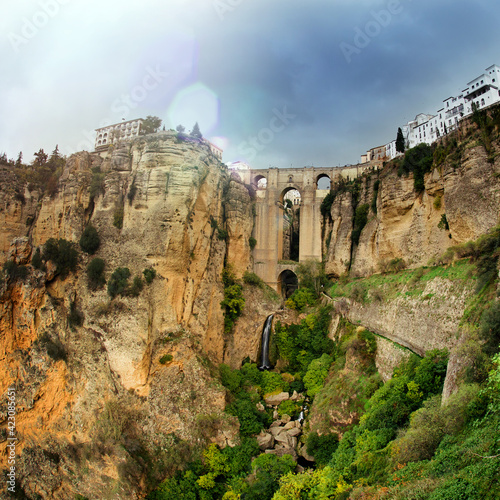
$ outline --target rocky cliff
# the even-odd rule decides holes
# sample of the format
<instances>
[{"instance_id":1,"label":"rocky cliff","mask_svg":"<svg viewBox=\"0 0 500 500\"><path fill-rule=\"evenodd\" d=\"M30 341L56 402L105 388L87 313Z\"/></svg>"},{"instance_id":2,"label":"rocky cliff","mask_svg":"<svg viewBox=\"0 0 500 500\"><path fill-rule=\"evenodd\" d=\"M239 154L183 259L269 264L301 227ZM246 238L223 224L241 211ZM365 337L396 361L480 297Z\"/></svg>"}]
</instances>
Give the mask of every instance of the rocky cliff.
<instances>
[{"instance_id":1,"label":"rocky cliff","mask_svg":"<svg viewBox=\"0 0 500 500\"><path fill-rule=\"evenodd\" d=\"M397 162L388 164L383 170L363 176L354 201L352 191L340 191L333 201L325 230L326 273L338 276L349 271L355 276L366 276L379 271L384 262L399 258L410 268L426 265L430 260L439 256L450 246L476 239L497 224L500 202L500 158L487 155L484 146L470 135L456 145L454 154L449 154L441 164L425 175L425 189L418 192L414 190L414 175L398 175ZM356 206L369 205L368 218L357 243L352 238ZM438 227L444 214L450 229Z\"/></svg>"},{"instance_id":2,"label":"rocky cliff","mask_svg":"<svg viewBox=\"0 0 500 500\"><path fill-rule=\"evenodd\" d=\"M0 389L3 395L9 386L16 389L17 482L30 498L70 498L77 494L93 498L138 498L161 477L154 474L179 465L177 457L210 440L223 445L237 440L237 422L224 414L226 391L214 377L214 363L238 364L248 355L254 359L263 321L277 305L272 301L262 302L259 289L247 293L247 320L260 328L244 333L251 338L252 352L246 353L248 342L224 334L222 268L231 263L240 276L251 266L249 240L253 226L251 195L243 184L230 179L226 169L203 143L179 140L172 134L160 134L116 147L105 154L78 153L68 159L55 193L43 197L7 168L1 171L0 260L12 262L23 273L6 275L0 290ZM53 237L74 242L76 247L86 225L96 227L101 243L96 255L79 254L77 270L62 278L49 260L46 269L35 269L30 263L35 251ZM95 256L104 260L107 280L116 268L129 268L132 277L141 276L144 269L154 269L157 277L136 296L119 295L111 301L105 287L93 291L88 285L86 267ZM6 402L2 400L1 418L6 425ZM7 442L3 434L0 451L4 457Z\"/></svg>"}]
</instances>

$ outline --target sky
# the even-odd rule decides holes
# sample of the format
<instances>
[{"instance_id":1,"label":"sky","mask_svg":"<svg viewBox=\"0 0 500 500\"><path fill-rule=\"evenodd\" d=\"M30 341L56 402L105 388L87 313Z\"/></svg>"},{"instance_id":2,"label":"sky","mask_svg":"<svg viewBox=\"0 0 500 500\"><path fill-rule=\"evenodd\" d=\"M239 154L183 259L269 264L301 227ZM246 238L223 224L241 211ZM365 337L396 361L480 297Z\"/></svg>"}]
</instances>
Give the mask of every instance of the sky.
<instances>
[{"instance_id":1,"label":"sky","mask_svg":"<svg viewBox=\"0 0 500 500\"><path fill-rule=\"evenodd\" d=\"M204 136L224 148L223 162L244 161L254 168L355 165L366 150L389 142L396 138L397 128L421 113L436 113L446 97L455 96L492 64L500 64L500 2L493 0L175 0L3 0L0 22L0 151L15 159L21 150L25 162L33 161L33 153L41 148L50 153L57 145L64 154L93 149L96 127L150 115L161 117L167 130L181 124L189 131L197 121Z\"/></svg>"}]
</instances>

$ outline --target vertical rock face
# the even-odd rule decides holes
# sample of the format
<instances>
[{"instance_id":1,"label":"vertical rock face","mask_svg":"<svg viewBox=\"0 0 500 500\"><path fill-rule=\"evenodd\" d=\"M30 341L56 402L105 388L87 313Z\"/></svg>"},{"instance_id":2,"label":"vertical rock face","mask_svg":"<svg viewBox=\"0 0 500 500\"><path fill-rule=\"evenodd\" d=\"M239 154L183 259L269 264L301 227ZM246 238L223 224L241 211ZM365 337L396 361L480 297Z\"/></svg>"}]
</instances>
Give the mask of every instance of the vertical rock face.
<instances>
[{"instance_id":1,"label":"vertical rock face","mask_svg":"<svg viewBox=\"0 0 500 500\"><path fill-rule=\"evenodd\" d=\"M331 208L331 220L327 227L332 227L325 268L327 273L338 276L349 270L356 276L366 276L378 271L382 262L398 258L403 259L408 267L412 268L426 265L430 259L438 257L450 246L476 239L497 224L500 204L500 164L498 159L493 163L488 162L482 145L465 149L460 166L446 162L440 167L425 176L425 190L418 194L413 187L413 175L399 177L393 167L389 166L378 174L380 184L376 201L377 213L370 209L367 222L362 231L357 245L352 244L352 231L354 223L354 214L351 192L337 194ZM358 206L362 203L371 204L373 197L372 183L366 182L361 185ZM449 231L438 227L444 213L449 225ZM371 174L373 180L377 174Z\"/></svg>"},{"instance_id":2,"label":"vertical rock face","mask_svg":"<svg viewBox=\"0 0 500 500\"><path fill-rule=\"evenodd\" d=\"M129 450L129 440L159 461L172 452L172 436L193 443L200 439L212 439L223 445L234 441L236 430L234 419L223 415L226 391L214 381L210 368L212 362L233 362L225 350L221 273L226 259L241 273L251 265L249 244L253 223L250 195L243 184L230 181L226 170L203 143L179 142L174 136L166 134L149 137L114 149L104 156L80 152L68 160L55 195L44 197L37 208L35 198L15 199L17 186L7 170L0 173L9 180L0 187L0 221L2 225L0 251L3 261L17 259L19 265L29 264L33 250L51 238L64 238L77 244L84 228L90 223L97 229L101 244L96 254L90 257L80 251L78 270L64 279L53 277L54 269L36 270L28 265L26 278L11 276L0 283L0 354L2 362L0 385L3 394L13 384L17 391L19 445L19 482L27 495L49 498L69 498L78 493L91 498L105 498L119 490L117 498L137 498L145 488L140 467ZM94 256L104 260L107 280L117 267L127 267L131 273L130 281L148 267L156 270L156 278L136 297L125 295L111 300L105 288L89 290L85 269ZM95 481L83 474L73 454L87 453L87 470L104 470ZM124 418L120 434L109 433L109 425L120 415ZM35 470L52 469L57 481L35 474ZM15 237L27 235L11 248L7 244ZM228 232L227 240L218 233L217 227ZM6 419L5 405L2 400L1 419ZM34 220L27 228L25 219L30 215ZM224 214L223 195L228 197ZM0 452L6 452L2 442Z\"/></svg>"},{"instance_id":3,"label":"vertical rock face","mask_svg":"<svg viewBox=\"0 0 500 500\"><path fill-rule=\"evenodd\" d=\"M12 239L27 234L31 223L35 218L37 209L38 193L28 189L29 184L24 184L10 169L0 165L0 266L6 261Z\"/></svg>"},{"instance_id":4,"label":"vertical rock face","mask_svg":"<svg viewBox=\"0 0 500 500\"><path fill-rule=\"evenodd\" d=\"M231 178L229 185L225 207L227 222L226 222L229 240L228 239L227 262L232 265L237 277L241 277L245 270L249 270L251 266L251 253L249 237L252 233L254 221L253 209L253 204L249 193L246 187L235 179Z\"/></svg>"}]
</instances>

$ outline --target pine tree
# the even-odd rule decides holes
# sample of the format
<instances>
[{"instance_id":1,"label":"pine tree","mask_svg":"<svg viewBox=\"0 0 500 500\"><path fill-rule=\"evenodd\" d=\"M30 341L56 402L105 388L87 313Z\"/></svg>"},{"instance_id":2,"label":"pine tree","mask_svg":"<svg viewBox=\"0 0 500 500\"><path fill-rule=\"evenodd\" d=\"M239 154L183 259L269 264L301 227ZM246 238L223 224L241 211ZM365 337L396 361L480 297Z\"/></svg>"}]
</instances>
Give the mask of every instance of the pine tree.
<instances>
[{"instance_id":1,"label":"pine tree","mask_svg":"<svg viewBox=\"0 0 500 500\"><path fill-rule=\"evenodd\" d=\"M190 135L197 138L201 139L202 138L202 134L199 128L198 122L196 122L192 130Z\"/></svg>"},{"instance_id":2,"label":"pine tree","mask_svg":"<svg viewBox=\"0 0 500 500\"><path fill-rule=\"evenodd\" d=\"M39 166L41 166L45 164L47 162L48 156L44 151L45 150L41 149L37 152L33 154L36 158L34 163Z\"/></svg>"},{"instance_id":3,"label":"pine tree","mask_svg":"<svg viewBox=\"0 0 500 500\"><path fill-rule=\"evenodd\" d=\"M399 127L398 129L396 143L396 151L400 153L404 153L405 151L405 142L404 137L402 131L403 130Z\"/></svg>"}]
</instances>

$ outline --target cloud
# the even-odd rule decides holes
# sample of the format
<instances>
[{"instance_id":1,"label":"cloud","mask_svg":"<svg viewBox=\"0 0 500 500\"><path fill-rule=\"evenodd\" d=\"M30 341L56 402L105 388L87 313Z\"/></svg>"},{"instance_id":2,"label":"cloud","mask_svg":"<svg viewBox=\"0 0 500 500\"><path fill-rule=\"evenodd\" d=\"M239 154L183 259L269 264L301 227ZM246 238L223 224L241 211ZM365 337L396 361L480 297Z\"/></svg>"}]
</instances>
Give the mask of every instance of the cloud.
<instances>
[{"instance_id":1,"label":"cloud","mask_svg":"<svg viewBox=\"0 0 500 500\"><path fill-rule=\"evenodd\" d=\"M27 158L42 146L49 151L57 144L66 152L84 145L91 149L93 130L105 121L120 121L125 111L123 97L136 95L126 109L129 118L154 114L167 121L170 109L192 121L198 107L179 98L189 94L189 89L203 88L217 105L218 120L211 121L209 133L229 139L224 160L238 159L240 144L267 128L275 110L285 107L296 116L252 159L255 167L319 164L332 165L356 162L363 150L393 140L397 127L420 112L435 112L444 98L464 88L466 83L498 60L497 21L500 8L497 4L483 0L471 4L463 0L437 2L402 0L389 18L383 14L395 1L302 1L222 0L228 8L221 18L213 0L145 0L139 3L110 1L45 0L60 7L30 39L15 50L8 34L22 34L23 26L39 13L42 5L37 1L12 3L0 22L4 36L0 41L4 71L0 78L0 108L4 119L0 125L0 149L13 158L21 149ZM154 87L140 94L149 70L156 68L165 75ZM213 105L200 108L199 123L216 112ZM343 42L357 48L348 61L342 49ZM362 49L355 46L355 35L365 33Z\"/></svg>"}]
</instances>

